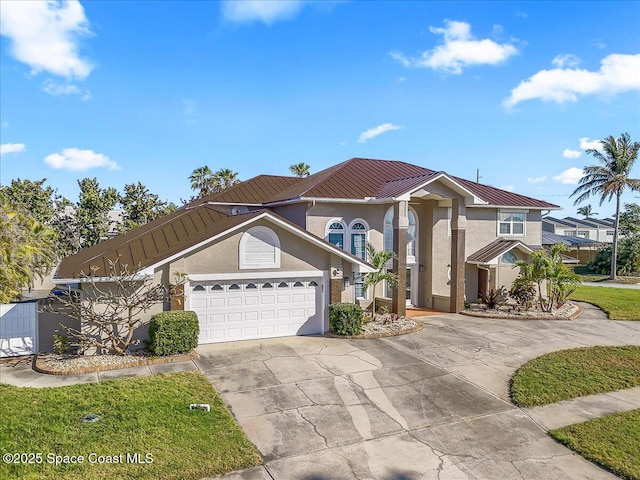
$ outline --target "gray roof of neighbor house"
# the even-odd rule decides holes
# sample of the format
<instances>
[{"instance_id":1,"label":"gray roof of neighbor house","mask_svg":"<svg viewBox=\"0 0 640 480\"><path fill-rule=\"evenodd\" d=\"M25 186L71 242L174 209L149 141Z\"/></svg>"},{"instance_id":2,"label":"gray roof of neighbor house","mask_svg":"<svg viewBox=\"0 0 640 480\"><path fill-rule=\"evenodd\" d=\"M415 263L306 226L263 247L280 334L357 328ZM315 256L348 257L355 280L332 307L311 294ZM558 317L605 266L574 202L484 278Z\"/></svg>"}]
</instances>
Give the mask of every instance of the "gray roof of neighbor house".
<instances>
[{"instance_id":1,"label":"gray roof of neighbor house","mask_svg":"<svg viewBox=\"0 0 640 480\"><path fill-rule=\"evenodd\" d=\"M542 222L547 222L573 228L577 228L577 225L573 222L569 221L565 219L559 219L552 217L548 216L546 216L542 218Z\"/></svg>"},{"instance_id":2,"label":"gray roof of neighbor house","mask_svg":"<svg viewBox=\"0 0 640 480\"><path fill-rule=\"evenodd\" d=\"M230 203L261 203L266 206L279 202L306 199L347 199L392 198L411 191L427 181L433 176L444 173L399 161L353 158L304 178L260 176L237 185L216 195L209 196L194 202L208 201ZM447 175L451 179L490 205L545 209L558 209L557 205L490 186Z\"/></svg>"},{"instance_id":3,"label":"gray roof of neighbor house","mask_svg":"<svg viewBox=\"0 0 640 480\"><path fill-rule=\"evenodd\" d=\"M538 249L538 247L529 246L519 240L510 240L502 238L498 238L472 254L467 258L467 262L481 264L488 263L507 252L517 247L529 252Z\"/></svg>"},{"instance_id":4,"label":"gray roof of neighbor house","mask_svg":"<svg viewBox=\"0 0 640 480\"><path fill-rule=\"evenodd\" d=\"M107 277L110 273L110 262L117 262L115 274L122 273L125 264L129 273L155 265L189 248L200 244L233 228L256 219L265 213L286 227L314 240L320 246L356 263L367 265L363 260L308 232L292 222L266 209L257 210L246 214L228 215L217 211L213 205L201 204L190 207L183 207L168 215L82 250L62 260L53 279L78 279L86 276L99 277Z\"/></svg>"},{"instance_id":5,"label":"gray roof of neighbor house","mask_svg":"<svg viewBox=\"0 0 640 480\"><path fill-rule=\"evenodd\" d=\"M599 242L581 237L573 236L560 235L549 232L543 231L542 234L542 245L552 245L557 243L561 243L566 245L575 246L594 246L601 245L601 242Z\"/></svg>"}]
</instances>

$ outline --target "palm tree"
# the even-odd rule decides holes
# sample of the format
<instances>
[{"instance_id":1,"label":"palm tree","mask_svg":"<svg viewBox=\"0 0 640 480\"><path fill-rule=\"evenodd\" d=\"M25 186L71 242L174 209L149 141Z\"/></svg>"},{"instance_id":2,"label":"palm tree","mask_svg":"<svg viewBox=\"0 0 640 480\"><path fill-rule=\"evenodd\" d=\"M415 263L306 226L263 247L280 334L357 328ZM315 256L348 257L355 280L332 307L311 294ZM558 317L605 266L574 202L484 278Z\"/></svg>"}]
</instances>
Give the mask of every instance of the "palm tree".
<instances>
[{"instance_id":1,"label":"palm tree","mask_svg":"<svg viewBox=\"0 0 640 480\"><path fill-rule=\"evenodd\" d=\"M366 249L369 262L375 269L375 271L365 274L364 279L365 288L371 286L373 294L372 311L372 316L375 316L375 307L376 301L375 290L377 285L382 281L386 281L394 285L398 284L398 279L397 275L391 272L387 271L387 263L397 257L394 252L384 250L376 251L372 244L366 242Z\"/></svg>"},{"instance_id":2,"label":"palm tree","mask_svg":"<svg viewBox=\"0 0 640 480\"><path fill-rule=\"evenodd\" d=\"M592 212L592 208L590 204L585 206L578 208L577 213L580 215L584 215L585 219L589 219L589 217L594 215L598 215L598 213L596 212Z\"/></svg>"},{"instance_id":3,"label":"palm tree","mask_svg":"<svg viewBox=\"0 0 640 480\"><path fill-rule=\"evenodd\" d=\"M208 166L203 166L193 170L192 174L188 177L191 182L191 189L199 192L195 198L200 198L204 196L216 193L219 182L218 178Z\"/></svg>"},{"instance_id":4,"label":"palm tree","mask_svg":"<svg viewBox=\"0 0 640 480\"><path fill-rule=\"evenodd\" d=\"M307 164L303 162L300 163L291 165L289 168L291 172L295 175L300 178L304 178L308 176L309 176L311 167Z\"/></svg>"},{"instance_id":5,"label":"palm tree","mask_svg":"<svg viewBox=\"0 0 640 480\"><path fill-rule=\"evenodd\" d=\"M241 182L237 177L238 174L230 169L221 169L215 173L218 185L216 190L221 191L234 185Z\"/></svg>"},{"instance_id":6,"label":"palm tree","mask_svg":"<svg viewBox=\"0 0 640 480\"><path fill-rule=\"evenodd\" d=\"M580 181L578 186L570 196L580 194L573 204L575 205L587 199L592 195L600 195L600 206L606 200L610 201L615 195L616 199L616 212L615 217L610 276L612 280L616 279L617 269L618 231L619 227L621 195L627 187L634 191L640 190L640 179L629 178L633 165L638 156L640 148L640 142L632 142L629 133L624 133L617 139L610 135L601 141L602 151L594 149L589 149L585 152L594 157L604 165L586 166L583 170L584 175Z\"/></svg>"}]
</instances>

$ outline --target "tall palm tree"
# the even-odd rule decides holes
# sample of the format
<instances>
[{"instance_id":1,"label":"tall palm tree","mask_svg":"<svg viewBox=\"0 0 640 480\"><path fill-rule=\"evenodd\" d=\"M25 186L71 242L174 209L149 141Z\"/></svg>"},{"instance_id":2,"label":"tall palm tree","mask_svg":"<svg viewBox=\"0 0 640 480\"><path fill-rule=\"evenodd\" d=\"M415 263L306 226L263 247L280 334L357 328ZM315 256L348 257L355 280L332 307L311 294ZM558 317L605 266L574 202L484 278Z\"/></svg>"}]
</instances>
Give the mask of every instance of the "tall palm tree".
<instances>
[{"instance_id":1,"label":"tall palm tree","mask_svg":"<svg viewBox=\"0 0 640 480\"><path fill-rule=\"evenodd\" d=\"M226 169L221 169L215 173L218 185L217 190L221 191L234 185L241 182L237 177L237 172L234 172L230 169Z\"/></svg>"},{"instance_id":2,"label":"tall palm tree","mask_svg":"<svg viewBox=\"0 0 640 480\"><path fill-rule=\"evenodd\" d=\"M192 174L188 177L191 182L191 189L198 192L195 198L199 198L216 192L219 183L218 179L211 169L207 165L193 170Z\"/></svg>"},{"instance_id":3,"label":"tall palm tree","mask_svg":"<svg viewBox=\"0 0 640 480\"><path fill-rule=\"evenodd\" d=\"M308 176L309 176L311 167L307 164L303 162L300 163L291 165L289 168L291 172L295 175L300 178L304 178Z\"/></svg>"},{"instance_id":4,"label":"tall palm tree","mask_svg":"<svg viewBox=\"0 0 640 480\"><path fill-rule=\"evenodd\" d=\"M364 284L366 287L371 286L373 294L373 300L371 308L372 310L372 318L375 314L375 309L376 299L375 290L377 285L382 281L386 281L393 285L396 285L398 281L397 275L391 272L387 271L387 264L397 256L394 252L384 250L376 251L372 244L367 242L366 247L367 255L369 263L375 268L375 271L365 274L364 279Z\"/></svg>"},{"instance_id":5,"label":"tall palm tree","mask_svg":"<svg viewBox=\"0 0 640 480\"><path fill-rule=\"evenodd\" d=\"M575 205L587 199L592 195L600 197L600 206L605 200L610 201L615 195L616 201L616 210L614 228L614 236L612 248L610 279L616 279L617 269L618 234L620 214L621 195L627 187L633 191L640 191L640 179L629 178L634 163L637 158L640 147L640 142L632 142L629 133L624 133L617 139L610 135L601 141L602 151L594 149L587 149L586 153L596 158L602 165L586 166L583 170L584 175L580 181L578 186L570 196L579 195L575 201Z\"/></svg>"},{"instance_id":6,"label":"tall palm tree","mask_svg":"<svg viewBox=\"0 0 640 480\"><path fill-rule=\"evenodd\" d=\"M577 214L582 215L587 219L594 215L598 215L598 213L592 211L592 208L590 204L586 205L577 209Z\"/></svg>"}]
</instances>

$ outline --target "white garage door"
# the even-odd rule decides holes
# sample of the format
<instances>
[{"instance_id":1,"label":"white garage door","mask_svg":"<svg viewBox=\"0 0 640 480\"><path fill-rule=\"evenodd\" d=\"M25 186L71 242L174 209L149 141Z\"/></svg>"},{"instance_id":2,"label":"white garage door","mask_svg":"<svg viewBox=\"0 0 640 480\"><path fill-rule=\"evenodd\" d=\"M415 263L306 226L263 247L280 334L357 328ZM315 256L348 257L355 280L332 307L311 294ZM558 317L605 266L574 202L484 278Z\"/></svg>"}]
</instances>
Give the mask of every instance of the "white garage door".
<instances>
[{"instance_id":1,"label":"white garage door","mask_svg":"<svg viewBox=\"0 0 640 480\"><path fill-rule=\"evenodd\" d=\"M232 281L221 281L191 282L190 289L190 309L198 314L200 326L199 344L207 343L320 333L324 332L321 308L322 278L294 278Z\"/></svg>"}]
</instances>

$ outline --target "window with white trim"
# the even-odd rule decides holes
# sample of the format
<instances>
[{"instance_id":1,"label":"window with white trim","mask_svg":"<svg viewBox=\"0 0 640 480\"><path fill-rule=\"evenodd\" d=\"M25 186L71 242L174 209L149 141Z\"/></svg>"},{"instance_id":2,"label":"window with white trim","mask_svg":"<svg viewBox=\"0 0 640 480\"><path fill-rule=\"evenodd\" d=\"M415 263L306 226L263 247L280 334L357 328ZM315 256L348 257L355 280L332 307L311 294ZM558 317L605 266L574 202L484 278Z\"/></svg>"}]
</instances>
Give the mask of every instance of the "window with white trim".
<instances>
[{"instance_id":1,"label":"window with white trim","mask_svg":"<svg viewBox=\"0 0 640 480\"><path fill-rule=\"evenodd\" d=\"M326 240L330 243L339 247L340 248L344 248L345 226L340 220L331 220L327 226Z\"/></svg>"},{"instance_id":2,"label":"window with white trim","mask_svg":"<svg viewBox=\"0 0 640 480\"><path fill-rule=\"evenodd\" d=\"M417 239L417 218L415 213L411 207L409 207L408 214L407 244L406 252L407 258L407 263L416 263L417 259L416 251ZM385 215L384 220L384 249L387 251L393 251L393 225L394 211L392 206Z\"/></svg>"},{"instance_id":3,"label":"window with white trim","mask_svg":"<svg viewBox=\"0 0 640 480\"><path fill-rule=\"evenodd\" d=\"M350 243L350 252L355 256L364 260L366 260L366 247L368 227L365 221L360 219L356 219L351 224L349 229ZM356 273L353 280L356 298L366 298L367 293L365 284L364 283L364 275Z\"/></svg>"},{"instance_id":4,"label":"window with white trim","mask_svg":"<svg viewBox=\"0 0 640 480\"><path fill-rule=\"evenodd\" d=\"M498 214L498 235L524 236L525 230L526 212L506 211L500 211Z\"/></svg>"},{"instance_id":5,"label":"window with white trim","mask_svg":"<svg viewBox=\"0 0 640 480\"><path fill-rule=\"evenodd\" d=\"M261 226L251 228L244 233L240 239L239 252L239 269L247 269L280 268L280 243L277 234L269 228Z\"/></svg>"}]
</instances>

